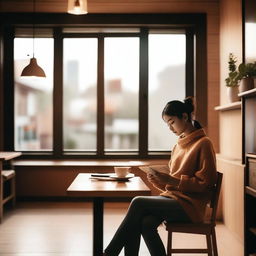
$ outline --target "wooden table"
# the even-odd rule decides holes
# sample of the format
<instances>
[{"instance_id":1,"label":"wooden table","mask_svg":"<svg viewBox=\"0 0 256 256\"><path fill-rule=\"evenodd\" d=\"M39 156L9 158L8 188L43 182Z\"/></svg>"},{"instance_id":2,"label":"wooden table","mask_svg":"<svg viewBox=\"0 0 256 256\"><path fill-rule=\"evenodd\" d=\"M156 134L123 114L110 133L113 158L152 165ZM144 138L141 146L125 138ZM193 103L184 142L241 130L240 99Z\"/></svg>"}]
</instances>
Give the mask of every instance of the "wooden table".
<instances>
[{"instance_id":1,"label":"wooden table","mask_svg":"<svg viewBox=\"0 0 256 256\"><path fill-rule=\"evenodd\" d=\"M125 182L109 181L104 181L100 180L90 179L91 174L79 173L67 190L68 195L78 197L87 197L93 198L93 256L102 256L103 252L103 225L104 203L104 199L107 198L134 197L140 195L152 195L150 190L141 179L140 177L132 177L129 181Z\"/></svg>"},{"instance_id":2,"label":"wooden table","mask_svg":"<svg viewBox=\"0 0 256 256\"><path fill-rule=\"evenodd\" d=\"M3 206L4 202L3 197L2 191L3 193L3 180L2 182L3 176L2 178L3 163L4 161L8 161L21 155L21 152L1 152L0 150L0 223L1 223L3 216Z\"/></svg>"},{"instance_id":3,"label":"wooden table","mask_svg":"<svg viewBox=\"0 0 256 256\"><path fill-rule=\"evenodd\" d=\"M21 152L4 152L0 151L0 160L2 164L2 161L6 160L10 160L17 157L21 155Z\"/></svg>"}]
</instances>

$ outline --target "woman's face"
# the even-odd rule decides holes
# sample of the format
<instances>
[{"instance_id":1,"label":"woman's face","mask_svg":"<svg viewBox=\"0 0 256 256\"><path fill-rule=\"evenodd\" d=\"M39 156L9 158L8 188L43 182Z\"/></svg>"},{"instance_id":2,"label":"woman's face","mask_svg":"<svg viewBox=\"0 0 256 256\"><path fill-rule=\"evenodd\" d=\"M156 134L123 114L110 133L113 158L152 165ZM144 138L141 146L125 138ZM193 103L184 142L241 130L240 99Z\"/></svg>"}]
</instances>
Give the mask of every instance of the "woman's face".
<instances>
[{"instance_id":1,"label":"woman's face","mask_svg":"<svg viewBox=\"0 0 256 256\"><path fill-rule=\"evenodd\" d=\"M166 115L163 116L163 119L168 126L171 131L178 136L180 136L186 130L187 124L187 116L183 114L183 117L181 119L176 116L172 116Z\"/></svg>"}]
</instances>

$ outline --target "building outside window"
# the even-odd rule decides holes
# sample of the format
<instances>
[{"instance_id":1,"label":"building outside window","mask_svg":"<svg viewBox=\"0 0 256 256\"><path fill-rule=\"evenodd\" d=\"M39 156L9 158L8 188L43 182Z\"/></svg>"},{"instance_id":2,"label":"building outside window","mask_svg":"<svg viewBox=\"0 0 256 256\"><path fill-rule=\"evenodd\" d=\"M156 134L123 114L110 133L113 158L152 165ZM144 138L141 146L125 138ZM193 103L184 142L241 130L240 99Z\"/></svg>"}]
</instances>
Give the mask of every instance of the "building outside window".
<instances>
[{"instance_id":1,"label":"building outside window","mask_svg":"<svg viewBox=\"0 0 256 256\"><path fill-rule=\"evenodd\" d=\"M81 150L96 151L97 143L97 64L97 55L98 43L96 38L65 38L63 41L63 140L64 150L69 151Z\"/></svg>"},{"instance_id":2,"label":"building outside window","mask_svg":"<svg viewBox=\"0 0 256 256\"><path fill-rule=\"evenodd\" d=\"M47 75L46 79L30 78L23 78L20 75L24 67L28 65L29 60L32 56L33 42L33 38L15 38L14 43L14 59L15 93L15 150L20 151L48 151L53 149L53 55L53 38L36 38L34 43L35 47L35 56L38 60L38 64L43 68Z\"/></svg>"},{"instance_id":3,"label":"building outside window","mask_svg":"<svg viewBox=\"0 0 256 256\"><path fill-rule=\"evenodd\" d=\"M149 93L148 108L149 118L148 127L149 131L148 142L148 147L150 151L171 150L177 139L176 135L167 131L166 126L161 119L161 113L166 103L172 100L183 100L186 96L186 74L185 70L186 56L186 37L184 33L175 33L171 31L162 33L155 30L149 34L149 78L148 83Z\"/></svg>"}]
</instances>

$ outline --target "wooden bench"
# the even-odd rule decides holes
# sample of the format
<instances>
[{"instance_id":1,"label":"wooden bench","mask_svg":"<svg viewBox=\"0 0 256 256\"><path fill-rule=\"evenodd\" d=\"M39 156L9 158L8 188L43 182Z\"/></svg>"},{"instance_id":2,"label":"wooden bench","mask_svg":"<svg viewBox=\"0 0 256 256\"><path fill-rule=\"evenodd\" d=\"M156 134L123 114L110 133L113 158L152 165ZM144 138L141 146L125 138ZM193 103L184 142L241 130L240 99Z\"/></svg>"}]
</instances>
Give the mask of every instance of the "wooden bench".
<instances>
[{"instance_id":1,"label":"wooden bench","mask_svg":"<svg viewBox=\"0 0 256 256\"><path fill-rule=\"evenodd\" d=\"M13 170L3 170L2 173L2 188L4 193L5 184L8 181L10 181L10 190L9 194L5 197L3 192L2 195L2 205L3 205L10 200L12 200L12 205L15 206L15 200L16 196L15 187L15 171Z\"/></svg>"},{"instance_id":2,"label":"wooden bench","mask_svg":"<svg viewBox=\"0 0 256 256\"><path fill-rule=\"evenodd\" d=\"M14 170L9 167L12 166L11 161L12 159L17 157L21 155L21 153L19 152L0 152L0 174L1 172L0 181L0 223L2 222L3 216L3 212L4 204L11 200L12 200L12 205L15 206L16 196L16 187L15 180L16 176ZM5 163L8 163L7 169L5 169ZM8 192L7 190L7 183L9 186L9 188Z\"/></svg>"}]
</instances>

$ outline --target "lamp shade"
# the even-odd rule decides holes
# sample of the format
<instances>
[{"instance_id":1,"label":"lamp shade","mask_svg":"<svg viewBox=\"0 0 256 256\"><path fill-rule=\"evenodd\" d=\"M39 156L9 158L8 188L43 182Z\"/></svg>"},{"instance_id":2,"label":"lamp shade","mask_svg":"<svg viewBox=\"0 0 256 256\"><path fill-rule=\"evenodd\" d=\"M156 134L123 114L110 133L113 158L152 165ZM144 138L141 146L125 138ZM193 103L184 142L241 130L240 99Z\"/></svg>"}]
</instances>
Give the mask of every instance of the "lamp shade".
<instances>
[{"instance_id":1,"label":"lamp shade","mask_svg":"<svg viewBox=\"0 0 256 256\"><path fill-rule=\"evenodd\" d=\"M86 14L88 13L87 6L87 0L68 0L68 13L78 15Z\"/></svg>"},{"instance_id":2,"label":"lamp shade","mask_svg":"<svg viewBox=\"0 0 256 256\"><path fill-rule=\"evenodd\" d=\"M29 76L42 77L46 77L44 70L37 64L37 62L36 57L35 59L34 57L30 59L30 61L29 65L26 66L23 70L21 74L21 76Z\"/></svg>"}]
</instances>

